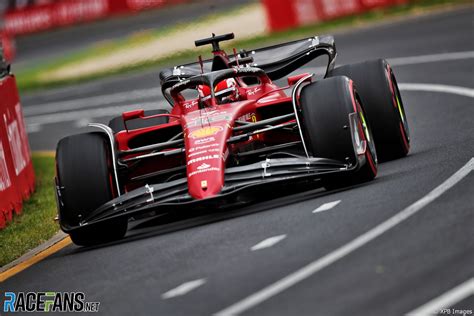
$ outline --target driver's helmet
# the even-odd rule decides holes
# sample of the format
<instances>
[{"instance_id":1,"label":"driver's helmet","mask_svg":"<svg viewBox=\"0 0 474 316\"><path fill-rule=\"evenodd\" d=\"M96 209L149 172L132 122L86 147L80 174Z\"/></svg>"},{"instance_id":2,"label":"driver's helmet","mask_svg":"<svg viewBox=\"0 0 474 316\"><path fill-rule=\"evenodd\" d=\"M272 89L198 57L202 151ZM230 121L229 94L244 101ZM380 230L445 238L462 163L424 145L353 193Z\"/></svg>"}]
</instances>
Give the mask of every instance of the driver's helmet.
<instances>
[{"instance_id":1,"label":"driver's helmet","mask_svg":"<svg viewBox=\"0 0 474 316\"><path fill-rule=\"evenodd\" d=\"M239 95L236 81L232 78L228 78L218 83L214 89L214 91L218 104L228 103L238 101ZM205 85L198 86L198 91L202 101L205 101L206 103L210 103L210 97L211 93L210 91L210 87Z\"/></svg>"}]
</instances>

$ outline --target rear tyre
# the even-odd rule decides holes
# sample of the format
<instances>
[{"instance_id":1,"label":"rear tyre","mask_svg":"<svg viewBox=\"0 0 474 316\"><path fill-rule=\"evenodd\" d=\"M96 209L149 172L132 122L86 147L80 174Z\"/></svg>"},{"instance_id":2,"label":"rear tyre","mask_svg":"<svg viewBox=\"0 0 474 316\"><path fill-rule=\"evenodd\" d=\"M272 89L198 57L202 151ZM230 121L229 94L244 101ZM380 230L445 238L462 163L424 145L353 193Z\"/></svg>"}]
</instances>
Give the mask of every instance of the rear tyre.
<instances>
[{"instance_id":1,"label":"rear tyre","mask_svg":"<svg viewBox=\"0 0 474 316\"><path fill-rule=\"evenodd\" d=\"M335 175L322 181L324 185L328 189L366 182L374 179L377 173L377 160L370 131L370 126L364 122L364 112L359 98L350 79L341 76L322 80L303 87L300 96L300 103L303 133L308 152L312 156L333 159L355 165L360 159L355 153L351 132L349 115L356 112L358 113L357 117L359 133L362 139L366 141L367 145L362 164L356 172L351 174Z\"/></svg>"},{"instance_id":2,"label":"rear tyre","mask_svg":"<svg viewBox=\"0 0 474 316\"><path fill-rule=\"evenodd\" d=\"M145 120L141 119L135 119L127 121L127 125L128 129L136 129L155 126L168 123L169 119L168 117L159 117ZM110 120L108 126L113 130L114 134L120 131L125 130L125 127L122 116L118 116ZM158 109L160 110L151 110L145 111L145 115L148 116L160 114L170 114L167 110Z\"/></svg>"},{"instance_id":3,"label":"rear tyre","mask_svg":"<svg viewBox=\"0 0 474 316\"><path fill-rule=\"evenodd\" d=\"M110 147L102 133L86 133L63 138L58 144L56 154L57 180L58 185L61 189L61 194L59 206L59 216L61 227L71 227L76 226L93 211L103 204L111 200L116 194L111 166ZM119 218L106 222L78 228L69 233L72 240L75 244L85 246L98 244L122 238L126 234L128 218Z\"/></svg>"},{"instance_id":4,"label":"rear tyre","mask_svg":"<svg viewBox=\"0 0 474 316\"><path fill-rule=\"evenodd\" d=\"M345 65L334 69L329 75L330 77L337 76L347 76L355 82L366 112L368 120L372 130L377 148L377 154L381 161L387 161L406 156L410 148L410 140L409 129L403 104L394 73L388 63L382 59L378 59L355 64Z\"/></svg>"}]
</instances>

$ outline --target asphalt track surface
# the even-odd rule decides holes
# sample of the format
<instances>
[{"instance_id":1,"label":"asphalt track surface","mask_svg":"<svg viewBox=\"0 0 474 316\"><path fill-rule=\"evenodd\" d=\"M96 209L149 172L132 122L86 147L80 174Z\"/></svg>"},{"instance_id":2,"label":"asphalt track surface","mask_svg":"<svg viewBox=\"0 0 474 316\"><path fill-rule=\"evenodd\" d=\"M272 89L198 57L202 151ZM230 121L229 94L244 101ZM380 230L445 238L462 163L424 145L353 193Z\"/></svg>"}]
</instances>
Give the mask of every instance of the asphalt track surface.
<instances>
[{"instance_id":1,"label":"asphalt track surface","mask_svg":"<svg viewBox=\"0 0 474 316\"><path fill-rule=\"evenodd\" d=\"M412 148L409 157L379 165L378 179L368 184L332 193L317 188L226 212L193 217L162 225L143 225L131 229L123 241L89 249L69 246L1 284L0 291L83 291L88 301L100 301L100 312L109 315L198 315L240 313L246 315L402 315L421 307L437 308L441 297L451 297L443 306L461 310L474 310L473 280L474 272L474 180L473 167L474 145L473 54L456 55L452 53L474 51L472 22L474 10L470 8L378 26L337 35L340 64L384 56L392 60L399 84L406 86L402 93L411 130ZM31 95L23 99L26 113L55 102L156 87L157 75L153 72L74 87L51 93ZM75 120L60 123L40 124L30 114L26 120L30 127L32 148L51 149L60 135L76 131ZM136 100L142 102L154 102L152 97ZM426 56L420 59L405 59L409 56ZM95 108L89 99L89 114ZM107 121L107 117L93 117L97 120ZM459 286L460 291L449 292Z\"/></svg>"}]
</instances>

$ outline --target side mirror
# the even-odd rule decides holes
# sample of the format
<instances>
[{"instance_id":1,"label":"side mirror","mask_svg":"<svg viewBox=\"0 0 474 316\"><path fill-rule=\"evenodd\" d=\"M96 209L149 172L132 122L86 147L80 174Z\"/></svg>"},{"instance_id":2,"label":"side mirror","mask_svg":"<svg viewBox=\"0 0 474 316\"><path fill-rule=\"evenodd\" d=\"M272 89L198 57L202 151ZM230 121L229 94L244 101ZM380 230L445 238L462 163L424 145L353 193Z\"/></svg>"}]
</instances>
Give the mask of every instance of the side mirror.
<instances>
[{"instance_id":1,"label":"side mirror","mask_svg":"<svg viewBox=\"0 0 474 316\"><path fill-rule=\"evenodd\" d=\"M138 109L140 110L136 110L125 112L122 113L122 117L124 121L125 122L129 120L135 119L138 118L144 117L144 110L142 109Z\"/></svg>"},{"instance_id":2,"label":"side mirror","mask_svg":"<svg viewBox=\"0 0 474 316\"><path fill-rule=\"evenodd\" d=\"M304 73L300 74L288 77L288 85L291 86L295 85L299 80L306 76L311 75L308 73ZM311 81L311 77L307 79Z\"/></svg>"}]
</instances>

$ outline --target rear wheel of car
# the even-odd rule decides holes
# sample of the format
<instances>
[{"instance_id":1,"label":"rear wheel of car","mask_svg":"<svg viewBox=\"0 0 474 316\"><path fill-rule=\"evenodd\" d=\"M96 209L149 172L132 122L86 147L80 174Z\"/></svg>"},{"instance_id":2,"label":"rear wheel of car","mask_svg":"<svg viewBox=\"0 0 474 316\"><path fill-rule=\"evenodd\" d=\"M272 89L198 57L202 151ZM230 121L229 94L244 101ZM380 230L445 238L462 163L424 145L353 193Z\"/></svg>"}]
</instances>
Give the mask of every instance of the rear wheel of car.
<instances>
[{"instance_id":1,"label":"rear wheel of car","mask_svg":"<svg viewBox=\"0 0 474 316\"><path fill-rule=\"evenodd\" d=\"M300 104L303 133L308 152L311 156L334 159L345 163L354 165L358 163L359 159L355 152L350 125L350 114L357 113L358 136L367 143L363 161L358 170L353 173L336 174L323 179L323 185L328 189L366 182L374 179L377 173L377 159L369 125L366 121L363 107L350 79L340 76L319 81L303 87L300 96Z\"/></svg>"},{"instance_id":2,"label":"rear wheel of car","mask_svg":"<svg viewBox=\"0 0 474 316\"><path fill-rule=\"evenodd\" d=\"M168 123L169 119L168 117L155 117L157 118L146 119L148 120L140 119L135 119L127 121L127 126L130 130L142 128L155 126ZM110 120L108 126L113 130L114 134L126 129L121 115ZM168 110L159 109L157 110L151 110L145 111L145 115L148 116L160 114L169 114Z\"/></svg>"},{"instance_id":3,"label":"rear wheel of car","mask_svg":"<svg viewBox=\"0 0 474 316\"><path fill-rule=\"evenodd\" d=\"M103 204L111 200L117 193L112 170L110 146L102 133L86 133L63 138L58 144L56 154L57 183L61 191L59 213L61 227L75 227L93 211ZM85 246L98 244L122 238L127 231L128 218L119 218L102 223L87 225L73 230L69 233L72 240L75 244Z\"/></svg>"},{"instance_id":4,"label":"rear wheel of car","mask_svg":"<svg viewBox=\"0 0 474 316\"><path fill-rule=\"evenodd\" d=\"M355 64L345 65L334 69L329 75L330 77L337 76L346 76L353 80L361 97L368 120L372 130L377 148L377 154L381 161L386 161L406 156L410 148L410 137L408 124L402 100L394 73L388 63L382 59L378 59Z\"/></svg>"}]
</instances>

